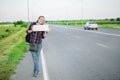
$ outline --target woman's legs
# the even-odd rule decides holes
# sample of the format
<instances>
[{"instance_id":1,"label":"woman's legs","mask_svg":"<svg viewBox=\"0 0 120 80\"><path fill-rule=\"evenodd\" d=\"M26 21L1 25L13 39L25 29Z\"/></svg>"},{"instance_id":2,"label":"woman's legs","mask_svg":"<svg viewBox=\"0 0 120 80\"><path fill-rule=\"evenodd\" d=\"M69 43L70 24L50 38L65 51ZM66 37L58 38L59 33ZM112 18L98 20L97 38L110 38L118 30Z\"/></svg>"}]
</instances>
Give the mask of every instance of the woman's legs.
<instances>
[{"instance_id":1,"label":"woman's legs","mask_svg":"<svg viewBox=\"0 0 120 80\"><path fill-rule=\"evenodd\" d=\"M39 58L41 60L40 51L41 53L42 44L38 44L38 46L39 50L36 52L31 52L34 64L33 74L34 72L34 74L38 74L40 72L39 65ZM40 62L41 62L42 61L40 61ZM40 65L40 67L41 67L41 66Z\"/></svg>"}]
</instances>

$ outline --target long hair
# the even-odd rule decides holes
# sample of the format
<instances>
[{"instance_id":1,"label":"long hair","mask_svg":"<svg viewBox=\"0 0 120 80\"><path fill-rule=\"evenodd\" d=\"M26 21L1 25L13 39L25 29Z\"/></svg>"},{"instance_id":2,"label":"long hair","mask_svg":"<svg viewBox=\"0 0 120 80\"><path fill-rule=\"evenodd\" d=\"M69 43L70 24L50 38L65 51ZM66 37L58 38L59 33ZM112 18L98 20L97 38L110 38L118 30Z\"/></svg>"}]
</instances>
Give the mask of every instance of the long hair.
<instances>
[{"instance_id":1,"label":"long hair","mask_svg":"<svg viewBox=\"0 0 120 80\"><path fill-rule=\"evenodd\" d=\"M43 16L39 16L36 22L38 23L38 21L41 17L46 18Z\"/></svg>"}]
</instances>

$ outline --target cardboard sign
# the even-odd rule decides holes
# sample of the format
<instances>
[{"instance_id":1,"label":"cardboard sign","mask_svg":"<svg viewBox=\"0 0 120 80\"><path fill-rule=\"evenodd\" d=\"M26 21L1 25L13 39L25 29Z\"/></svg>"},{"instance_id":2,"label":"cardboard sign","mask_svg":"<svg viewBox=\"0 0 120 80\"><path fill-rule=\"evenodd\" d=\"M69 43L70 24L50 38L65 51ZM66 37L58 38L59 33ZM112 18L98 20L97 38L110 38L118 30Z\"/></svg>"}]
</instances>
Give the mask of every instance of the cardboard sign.
<instances>
[{"instance_id":1,"label":"cardboard sign","mask_svg":"<svg viewBox=\"0 0 120 80\"><path fill-rule=\"evenodd\" d=\"M49 31L49 25L34 25L33 27L33 31Z\"/></svg>"}]
</instances>

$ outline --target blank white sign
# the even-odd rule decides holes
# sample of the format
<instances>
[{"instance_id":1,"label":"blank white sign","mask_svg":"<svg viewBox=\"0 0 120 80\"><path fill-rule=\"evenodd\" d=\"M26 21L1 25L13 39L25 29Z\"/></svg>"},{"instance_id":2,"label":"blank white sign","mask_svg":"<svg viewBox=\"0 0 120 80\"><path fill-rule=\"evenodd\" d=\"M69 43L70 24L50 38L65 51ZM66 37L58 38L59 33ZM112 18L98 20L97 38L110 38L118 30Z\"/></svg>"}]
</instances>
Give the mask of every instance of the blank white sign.
<instances>
[{"instance_id":1,"label":"blank white sign","mask_svg":"<svg viewBox=\"0 0 120 80\"><path fill-rule=\"evenodd\" d=\"M33 25L33 31L49 31L49 25Z\"/></svg>"}]
</instances>

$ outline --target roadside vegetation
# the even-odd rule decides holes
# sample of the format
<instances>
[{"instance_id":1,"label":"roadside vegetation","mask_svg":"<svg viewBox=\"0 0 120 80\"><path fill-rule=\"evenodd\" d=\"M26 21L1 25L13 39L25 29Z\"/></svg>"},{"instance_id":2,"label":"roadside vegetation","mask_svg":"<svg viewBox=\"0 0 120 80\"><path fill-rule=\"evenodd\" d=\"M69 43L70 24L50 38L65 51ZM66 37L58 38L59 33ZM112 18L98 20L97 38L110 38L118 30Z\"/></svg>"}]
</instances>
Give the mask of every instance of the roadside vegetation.
<instances>
[{"instance_id":1,"label":"roadside vegetation","mask_svg":"<svg viewBox=\"0 0 120 80\"><path fill-rule=\"evenodd\" d=\"M15 25L10 23L8 24L2 24L4 23L0 24L0 80L9 80L10 75L13 74L16 67L16 66L22 58L24 54L27 50L26 48L25 35L26 26L22 27L21 25L20 27L20 24L15 26Z\"/></svg>"},{"instance_id":2,"label":"roadside vegetation","mask_svg":"<svg viewBox=\"0 0 120 80\"><path fill-rule=\"evenodd\" d=\"M59 20L55 21L48 21L49 24L56 24L61 25L65 25L70 26L68 25L73 26L82 26L83 27L87 21L95 21L98 25L100 28L109 28L120 29L120 18L114 18L110 19L106 19L94 20L93 19L87 20L61 20L57 21Z\"/></svg>"}]
</instances>

